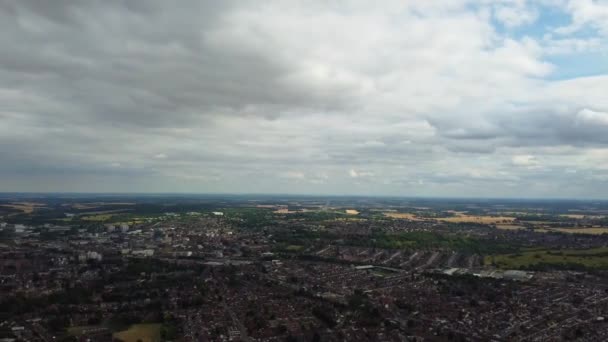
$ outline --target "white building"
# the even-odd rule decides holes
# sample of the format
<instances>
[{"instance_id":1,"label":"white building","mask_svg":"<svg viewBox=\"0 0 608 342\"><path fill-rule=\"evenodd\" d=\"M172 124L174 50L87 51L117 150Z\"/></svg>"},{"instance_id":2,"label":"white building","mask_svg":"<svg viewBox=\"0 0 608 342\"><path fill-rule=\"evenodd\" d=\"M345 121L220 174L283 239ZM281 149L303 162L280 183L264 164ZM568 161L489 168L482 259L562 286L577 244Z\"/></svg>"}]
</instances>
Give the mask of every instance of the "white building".
<instances>
[{"instance_id":1,"label":"white building","mask_svg":"<svg viewBox=\"0 0 608 342\"><path fill-rule=\"evenodd\" d=\"M78 256L78 260L82 262L89 260L94 260L101 261L103 257L102 258L102 254L95 251L88 251L85 253L83 253Z\"/></svg>"}]
</instances>

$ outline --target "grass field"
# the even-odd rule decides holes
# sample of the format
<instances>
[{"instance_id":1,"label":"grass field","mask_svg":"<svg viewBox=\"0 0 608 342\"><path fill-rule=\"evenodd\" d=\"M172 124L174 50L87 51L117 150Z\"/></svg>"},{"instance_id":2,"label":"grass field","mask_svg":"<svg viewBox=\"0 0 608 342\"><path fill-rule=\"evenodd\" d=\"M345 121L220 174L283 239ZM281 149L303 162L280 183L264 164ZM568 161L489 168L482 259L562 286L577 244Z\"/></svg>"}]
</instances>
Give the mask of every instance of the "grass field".
<instances>
[{"instance_id":1,"label":"grass field","mask_svg":"<svg viewBox=\"0 0 608 342\"><path fill-rule=\"evenodd\" d=\"M577 264L589 268L608 269L608 247L600 248L577 250L560 250L532 249L526 250L519 253L509 254L504 254L485 257L484 262L489 265L493 263L499 268L508 269L519 269L541 264L552 265L556 266Z\"/></svg>"},{"instance_id":2,"label":"grass field","mask_svg":"<svg viewBox=\"0 0 608 342\"><path fill-rule=\"evenodd\" d=\"M292 252L297 252L301 251L306 247L299 245L290 245L286 247L286 250Z\"/></svg>"},{"instance_id":3,"label":"grass field","mask_svg":"<svg viewBox=\"0 0 608 342\"><path fill-rule=\"evenodd\" d=\"M113 337L121 340L125 342L137 342L139 339L143 342L160 342L161 338L160 333L161 328L161 324L151 323L153 324L137 324L133 325L126 330L119 332L113 334Z\"/></svg>"},{"instance_id":4,"label":"grass field","mask_svg":"<svg viewBox=\"0 0 608 342\"><path fill-rule=\"evenodd\" d=\"M111 214L98 214L100 215L96 215L84 216L83 215L82 220L87 221L104 221L108 220L114 216Z\"/></svg>"}]
</instances>

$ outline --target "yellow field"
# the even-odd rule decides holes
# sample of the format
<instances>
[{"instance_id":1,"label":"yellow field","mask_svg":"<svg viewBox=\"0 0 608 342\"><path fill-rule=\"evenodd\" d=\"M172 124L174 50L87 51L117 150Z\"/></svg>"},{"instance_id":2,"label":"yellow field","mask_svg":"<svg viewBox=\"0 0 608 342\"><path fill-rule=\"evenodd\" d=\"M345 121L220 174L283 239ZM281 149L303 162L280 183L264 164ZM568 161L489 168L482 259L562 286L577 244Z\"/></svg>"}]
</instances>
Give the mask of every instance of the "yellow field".
<instances>
[{"instance_id":1,"label":"yellow field","mask_svg":"<svg viewBox=\"0 0 608 342\"><path fill-rule=\"evenodd\" d=\"M454 214L456 216L445 217L431 218L419 217L415 214L411 213L385 212L383 214L387 217L402 219L407 219L417 221L439 220L440 221L452 223L468 223L491 224L500 224L504 226L513 226L514 217L504 216L488 216L468 215L463 212L455 211L447 211ZM502 229L508 229L507 227Z\"/></svg>"},{"instance_id":2,"label":"yellow field","mask_svg":"<svg viewBox=\"0 0 608 342\"><path fill-rule=\"evenodd\" d=\"M498 224L497 223L496 228L506 230L514 230L525 229L525 227L520 225L502 224Z\"/></svg>"},{"instance_id":3,"label":"yellow field","mask_svg":"<svg viewBox=\"0 0 608 342\"><path fill-rule=\"evenodd\" d=\"M346 214L353 215L358 215L359 213L359 211L352 209L349 209L345 210Z\"/></svg>"},{"instance_id":4,"label":"yellow field","mask_svg":"<svg viewBox=\"0 0 608 342\"><path fill-rule=\"evenodd\" d=\"M137 342L139 339L143 342L161 342L160 334L161 324L134 324L127 330L115 333L113 335L114 338L117 338L125 342Z\"/></svg>"},{"instance_id":5,"label":"yellow field","mask_svg":"<svg viewBox=\"0 0 608 342\"><path fill-rule=\"evenodd\" d=\"M290 210L287 208L281 208L276 210L272 212L276 214L289 214L301 212L299 211Z\"/></svg>"},{"instance_id":6,"label":"yellow field","mask_svg":"<svg viewBox=\"0 0 608 342\"><path fill-rule=\"evenodd\" d=\"M40 203L30 202L13 202L10 204L6 204L0 205L1 206L14 209L20 210L24 213L28 214L33 213L34 209L44 207L44 204Z\"/></svg>"},{"instance_id":7,"label":"yellow field","mask_svg":"<svg viewBox=\"0 0 608 342\"><path fill-rule=\"evenodd\" d=\"M462 211L451 210L447 210L447 212L448 212L455 215L460 216L462 216L466 214L466 212Z\"/></svg>"},{"instance_id":8,"label":"yellow field","mask_svg":"<svg viewBox=\"0 0 608 342\"><path fill-rule=\"evenodd\" d=\"M401 219L407 219L415 221L421 221L424 219L418 218L415 214L409 213L387 212L383 212L384 216L392 218Z\"/></svg>"}]
</instances>

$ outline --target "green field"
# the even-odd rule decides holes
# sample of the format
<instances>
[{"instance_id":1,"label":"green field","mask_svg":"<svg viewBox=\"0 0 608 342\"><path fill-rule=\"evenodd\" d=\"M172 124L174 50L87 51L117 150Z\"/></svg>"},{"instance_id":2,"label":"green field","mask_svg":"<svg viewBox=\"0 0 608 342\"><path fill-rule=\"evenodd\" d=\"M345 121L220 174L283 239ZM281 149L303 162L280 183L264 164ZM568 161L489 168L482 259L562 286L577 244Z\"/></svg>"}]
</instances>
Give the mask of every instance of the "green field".
<instances>
[{"instance_id":1,"label":"green field","mask_svg":"<svg viewBox=\"0 0 608 342\"><path fill-rule=\"evenodd\" d=\"M286 247L286 250L290 252L297 252L301 251L306 247L299 245L290 245Z\"/></svg>"},{"instance_id":2,"label":"green field","mask_svg":"<svg viewBox=\"0 0 608 342\"><path fill-rule=\"evenodd\" d=\"M85 221L106 221L113 217L115 215L109 214L96 214L98 215L83 216L81 219Z\"/></svg>"},{"instance_id":3,"label":"green field","mask_svg":"<svg viewBox=\"0 0 608 342\"><path fill-rule=\"evenodd\" d=\"M143 342L159 342L161 339L160 330L161 332L161 324L154 323L148 324L136 324L129 327L129 329L112 334L114 338L117 338L125 342L137 342L139 339Z\"/></svg>"},{"instance_id":4,"label":"green field","mask_svg":"<svg viewBox=\"0 0 608 342\"><path fill-rule=\"evenodd\" d=\"M583 249L578 250L572 249L557 250L537 249L530 249L524 250L518 253L493 255L494 256L486 256L484 261L488 265L494 264L497 267L504 269L536 269L552 268L565 269L608 269L608 246L603 248Z\"/></svg>"}]
</instances>

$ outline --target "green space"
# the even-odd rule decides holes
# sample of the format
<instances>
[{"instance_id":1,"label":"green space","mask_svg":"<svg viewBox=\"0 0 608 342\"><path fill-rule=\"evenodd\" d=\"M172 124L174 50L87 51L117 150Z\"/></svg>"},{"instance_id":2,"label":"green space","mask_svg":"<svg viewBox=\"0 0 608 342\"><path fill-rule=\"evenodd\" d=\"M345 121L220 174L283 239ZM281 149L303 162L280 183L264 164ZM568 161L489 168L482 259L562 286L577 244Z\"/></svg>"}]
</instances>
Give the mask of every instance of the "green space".
<instances>
[{"instance_id":1,"label":"green space","mask_svg":"<svg viewBox=\"0 0 608 342\"><path fill-rule=\"evenodd\" d=\"M493 265L503 269L525 269L536 270L559 269L585 270L590 269L597 269L601 270L608 269L608 247L584 249L574 249L554 250L538 248L539 249L526 249L516 253L494 255L486 256L484 262L489 265Z\"/></svg>"},{"instance_id":2,"label":"green space","mask_svg":"<svg viewBox=\"0 0 608 342\"><path fill-rule=\"evenodd\" d=\"M378 232L367 235L340 236L326 231L316 231L297 230L293 231L288 231L276 232L275 240L279 243L285 246L294 245L300 245L307 246L314 242L337 243L349 246L355 246L375 248L394 249L413 249L436 248L444 248L463 252L485 254L511 253L518 251L517 246L510 244L486 240L454 234L443 234L431 232L409 232L394 234L389 234Z\"/></svg>"},{"instance_id":3,"label":"green space","mask_svg":"<svg viewBox=\"0 0 608 342\"><path fill-rule=\"evenodd\" d=\"M145 324L135 324L131 326L126 330L115 333L113 335L114 338L126 342L157 342L161 341L161 329L162 325L157 323L147 323Z\"/></svg>"},{"instance_id":4,"label":"green space","mask_svg":"<svg viewBox=\"0 0 608 342\"><path fill-rule=\"evenodd\" d=\"M113 214L96 214L98 215L83 216L81 219L85 221L98 221L103 222L108 220L114 216Z\"/></svg>"},{"instance_id":5,"label":"green space","mask_svg":"<svg viewBox=\"0 0 608 342\"><path fill-rule=\"evenodd\" d=\"M293 252L297 252L301 251L305 248L304 246L296 245L290 245L285 248L288 251Z\"/></svg>"}]
</instances>

